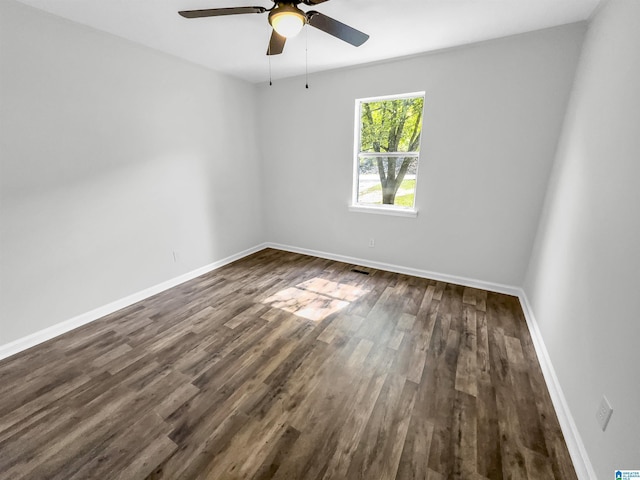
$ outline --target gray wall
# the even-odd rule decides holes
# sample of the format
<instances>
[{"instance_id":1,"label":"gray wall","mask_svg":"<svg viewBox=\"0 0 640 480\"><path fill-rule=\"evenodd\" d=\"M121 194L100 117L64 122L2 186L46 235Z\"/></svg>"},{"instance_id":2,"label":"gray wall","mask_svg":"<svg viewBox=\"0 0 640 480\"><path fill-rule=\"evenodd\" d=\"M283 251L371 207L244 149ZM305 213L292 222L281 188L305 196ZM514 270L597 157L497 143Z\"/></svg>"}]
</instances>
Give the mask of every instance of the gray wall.
<instances>
[{"instance_id":1,"label":"gray wall","mask_svg":"<svg viewBox=\"0 0 640 480\"><path fill-rule=\"evenodd\" d=\"M293 78L260 88L261 144L263 148L267 239L277 243L513 286L522 285L585 29L584 23L566 26L399 61L314 75L309 90L304 89L304 78ZM354 103L356 98L411 92L426 90L422 151L416 200L419 217L405 218L349 212L347 208L351 198L353 161ZM375 238L375 248L368 248L368 238Z\"/></svg>"},{"instance_id":2,"label":"gray wall","mask_svg":"<svg viewBox=\"0 0 640 480\"><path fill-rule=\"evenodd\" d=\"M7 0L1 0L0 11L0 345L10 342L263 242L259 153L255 135L256 87Z\"/></svg>"},{"instance_id":3,"label":"gray wall","mask_svg":"<svg viewBox=\"0 0 640 480\"><path fill-rule=\"evenodd\" d=\"M636 0L611 0L599 13L590 25L583 51L539 230L525 284L525 289L569 406L599 479L613 478L614 469L640 469L640 372L639 363L640 326L637 303L640 268L640 80L640 3ZM615 409L608 428L603 434L596 422L595 413L603 393Z\"/></svg>"}]
</instances>

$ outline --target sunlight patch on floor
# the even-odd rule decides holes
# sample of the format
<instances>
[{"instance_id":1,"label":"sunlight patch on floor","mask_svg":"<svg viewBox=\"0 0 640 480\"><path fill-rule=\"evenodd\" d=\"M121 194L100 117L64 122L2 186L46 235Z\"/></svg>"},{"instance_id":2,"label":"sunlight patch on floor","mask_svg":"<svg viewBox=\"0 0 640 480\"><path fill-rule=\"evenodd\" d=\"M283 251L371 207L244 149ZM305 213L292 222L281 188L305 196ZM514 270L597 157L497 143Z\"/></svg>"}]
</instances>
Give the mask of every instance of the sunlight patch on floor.
<instances>
[{"instance_id":1,"label":"sunlight patch on floor","mask_svg":"<svg viewBox=\"0 0 640 480\"><path fill-rule=\"evenodd\" d=\"M370 289L354 286L347 284L342 284L317 277L315 278L297 285L296 287L350 302L356 301L365 294L369 293Z\"/></svg>"},{"instance_id":2,"label":"sunlight patch on floor","mask_svg":"<svg viewBox=\"0 0 640 480\"><path fill-rule=\"evenodd\" d=\"M356 286L338 283L317 277L292 287L284 289L265 299L263 303L273 308L277 308L313 321L320 321L330 315L345 308L352 302L366 294L371 290Z\"/></svg>"}]
</instances>

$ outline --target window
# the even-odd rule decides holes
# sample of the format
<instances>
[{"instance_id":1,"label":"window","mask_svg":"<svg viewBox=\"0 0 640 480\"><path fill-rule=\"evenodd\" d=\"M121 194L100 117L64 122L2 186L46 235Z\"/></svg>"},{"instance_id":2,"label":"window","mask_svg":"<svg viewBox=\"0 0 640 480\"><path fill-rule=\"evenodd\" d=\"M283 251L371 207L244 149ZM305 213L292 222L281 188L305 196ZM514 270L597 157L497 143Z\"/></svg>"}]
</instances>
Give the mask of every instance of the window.
<instances>
[{"instance_id":1,"label":"window","mask_svg":"<svg viewBox=\"0 0 640 480\"><path fill-rule=\"evenodd\" d=\"M356 132L352 210L415 216L415 202L424 102L424 92L396 96L361 99L356 101Z\"/></svg>"}]
</instances>

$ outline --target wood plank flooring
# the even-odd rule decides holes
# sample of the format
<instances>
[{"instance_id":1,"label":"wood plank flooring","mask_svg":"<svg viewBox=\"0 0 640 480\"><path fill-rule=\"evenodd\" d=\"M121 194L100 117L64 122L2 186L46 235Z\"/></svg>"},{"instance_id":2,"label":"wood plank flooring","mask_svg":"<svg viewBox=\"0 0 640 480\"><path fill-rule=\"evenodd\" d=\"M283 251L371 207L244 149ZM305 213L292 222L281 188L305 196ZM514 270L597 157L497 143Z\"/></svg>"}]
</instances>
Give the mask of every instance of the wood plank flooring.
<instances>
[{"instance_id":1,"label":"wood plank flooring","mask_svg":"<svg viewBox=\"0 0 640 480\"><path fill-rule=\"evenodd\" d=\"M355 266L307 256L267 249L0 362L0 479L290 479L467 479L576 479L517 298L440 282L359 267L369 275L351 271Z\"/></svg>"}]
</instances>

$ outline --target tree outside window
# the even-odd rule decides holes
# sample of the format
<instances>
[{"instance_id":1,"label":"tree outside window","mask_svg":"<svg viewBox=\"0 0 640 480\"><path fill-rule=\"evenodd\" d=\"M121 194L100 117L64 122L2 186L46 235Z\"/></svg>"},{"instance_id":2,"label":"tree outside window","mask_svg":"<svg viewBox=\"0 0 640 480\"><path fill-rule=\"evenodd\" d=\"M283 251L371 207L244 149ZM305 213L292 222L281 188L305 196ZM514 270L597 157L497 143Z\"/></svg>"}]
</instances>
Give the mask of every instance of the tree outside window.
<instances>
[{"instance_id":1,"label":"tree outside window","mask_svg":"<svg viewBox=\"0 0 640 480\"><path fill-rule=\"evenodd\" d=\"M414 210L424 103L424 92L399 96L357 100L357 130L354 191L353 205Z\"/></svg>"}]
</instances>

